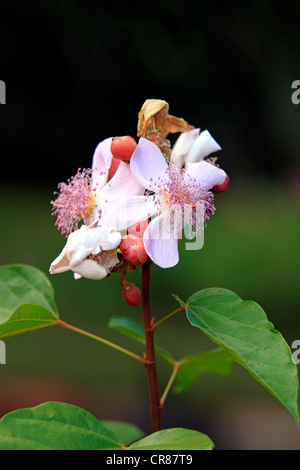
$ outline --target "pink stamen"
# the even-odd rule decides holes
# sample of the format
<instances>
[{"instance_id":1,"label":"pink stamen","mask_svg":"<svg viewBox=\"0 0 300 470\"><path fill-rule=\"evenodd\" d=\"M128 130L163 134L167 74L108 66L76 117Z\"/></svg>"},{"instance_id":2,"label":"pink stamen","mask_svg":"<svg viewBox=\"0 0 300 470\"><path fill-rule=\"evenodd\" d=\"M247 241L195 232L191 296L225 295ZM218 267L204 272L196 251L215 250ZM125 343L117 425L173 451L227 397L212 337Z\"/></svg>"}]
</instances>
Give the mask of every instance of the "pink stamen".
<instances>
[{"instance_id":1,"label":"pink stamen","mask_svg":"<svg viewBox=\"0 0 300 470\"><path fill-rule=\"evenodd\" d=\"M92 213L95 208L95 199L93 190L91 188L92 181L91 176L91 169L79 169L76 175L68 180L67 183L61 183L58 185L59 193L55 192L58 196L55 201L50 202L53 206L52 215L57 217L55 224L62 234L66 234L66 237L74 230L78 229L78 225L81 220L85 221Z\"/></svg>"},{"instance_id":2,"label":"pink stamen","mask_svg":"<svg viewBox=\"0 0 300 470\"><path fill-rule=\"evenodd\" d=\"M214 198L213 193L204 189L201 183L190 177L185 177L185 171L170 163L166 172L166 177L160 177L155 187L154 204L159 206L163 212L164 209L174 213L181 214L183 221L189 219L191 225L197 236L200 235L200 227L203 228L203 223L210 218L210 215L215 213Z\"/></svg>"}]
</instances>

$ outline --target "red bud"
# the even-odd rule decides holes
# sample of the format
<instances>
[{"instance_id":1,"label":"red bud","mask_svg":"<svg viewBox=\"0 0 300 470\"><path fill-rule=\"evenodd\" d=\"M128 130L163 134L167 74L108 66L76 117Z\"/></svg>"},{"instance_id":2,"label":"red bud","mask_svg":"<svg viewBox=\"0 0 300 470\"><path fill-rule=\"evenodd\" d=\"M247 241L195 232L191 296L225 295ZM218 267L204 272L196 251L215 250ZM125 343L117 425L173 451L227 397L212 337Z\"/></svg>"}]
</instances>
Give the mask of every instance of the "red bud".
<instances>
[{"instance_id":1,"label":"red bud","mask_svg":"<svg viewBox=\"0 0 300 470\"><path fill-rule=\"evenodd\" d=\"M124 136L122 137L117 137L113 138L111 145L111 152L115 158L125 161L129 162L131 157L137 146L137 144L135 140L130 136Z\"/></svg>"},{"instance_id":2,"label":"red bud","mask_svg":"<svg viewBox=\"0 0 300 470\"><path fill-rule=\"evenodd\" d=\"M111 165L109 169L108 176L108 182L113 177L116 172L118 167L121 162L122 161L118 159L113 156L112 158Z\"/></svg>"},{"instance_id":3,"label":"red bud","mask_svg":"<svg viewBox=\"0 0 300 470\"><path fill-rule=\"evenodd\" d=\"M142 237L149 223L148 220L146 220L133 225L129 227L128 228L127 230L129 234L135 235L137 237Z\"/></svg>"},{"instance_id":4,"label":"red bud","mask_svg":"<svg viewBox=\"0 0 300 470\"><path fill-rule=\"evenodd\" d=\"M136 306L140 304L141 294L140 289L133 284L132 283L128 283L124 289L123 287L123 300L128 304L132 306Z\"/></svg>"},{"instance_id":5,"label":"red bud","mask_svg":"<svg viewBox=\"0 0 300 470\"><path fill-rule=\"evenodd\" d=\"M131 234L123 237L119 246L120 249L124 257L130 264L135 266L140 264L144 264L148 257L144 247L143 239Z\"/></svg>"},{"instance_id":6,"label":"red bud","mask_svg":"<svg viewBox=\"0 0 300 470\"><path fill-rule=\"evenodd\" d=\"M229 187L230 183L230 180L227 174L226 177L223 183L219 185L214 186L212 189L213 193L217 193L226 192Z\"/></svg>"}]
</instances>

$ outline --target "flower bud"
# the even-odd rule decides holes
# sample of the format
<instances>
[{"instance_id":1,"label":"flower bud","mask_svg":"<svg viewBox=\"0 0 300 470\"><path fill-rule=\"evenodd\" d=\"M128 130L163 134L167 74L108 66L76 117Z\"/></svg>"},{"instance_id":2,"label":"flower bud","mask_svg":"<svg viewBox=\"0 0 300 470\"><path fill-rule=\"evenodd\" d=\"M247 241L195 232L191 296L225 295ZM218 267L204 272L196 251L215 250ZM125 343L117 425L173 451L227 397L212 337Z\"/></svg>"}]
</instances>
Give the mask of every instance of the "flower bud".
<instances>
[{"instance_id":1,"label":"flower bud","mask_svg":"<svg viewBox=\"0 0 300 470\"><path fill-rule=\"evenodd\" d=\"M109 169L108 176L108 181L110 181L116 172L118 167L121 162L122 161L118 159L113 156L111 161L111 165Z\"/></svg>"},{"instance_id":2,"label":"flower bud","mask_svg":"<svg viewBox=\"0 0 300 470\"><path fill-rule=\"evenodd\" d=\"M130 136L125 136L121 137L117 137L113 138L111 145L111 152L113 156L114 157L120 160L122 160L128 162L130 161L131 157L137 146L137 144L135 140Z\"/></svg>"},{"instance_id":3,"label":"flower bud","mask_svg":"<svg viewBox=\"0 0 300 470\"><path fill-rule=\"evenodd\" d=\"M132 283L127 283L125 287L123 287L123 300L128 304L132 306L138 306L140 302L141 297L141 293L139 288L137 287Z\"/></svg>"},{"instance_id":4,"label":"flower bud","mask_svg":"<svg viewBox=\"0 0 300 470\"><path fill-rule=\"evenodd\" d=\"M230 180L227 174L226 177L223 183L215 186L212 188L212 192L215 193L217 193L226 192L229 187L230 183Z\"/></svg>"},{"instance_id":5,"label":"flower bud","mask_svg":"<svg viewBox=\"0 0 300 470\"><path fill-rule=\"evenodd\" d=\"M142 237L149 224L148 220L146 220L141 222L140 222L129 227L128 228L127 230L129 234L134 235L137 237Z\"/></svg>"},{"instance_id":6,"label":"flower bud","mask_svg":"<svg viewBox=\"0 0 300 470\"><path fill-rule=\"evenodd\" d=\"M119 246L120 249L124 257L130 264L135 266L140 264L144 264L148 258L148 256L145 250L143 239L131 234L123 237Z\"/></svg>"}]
</instances>

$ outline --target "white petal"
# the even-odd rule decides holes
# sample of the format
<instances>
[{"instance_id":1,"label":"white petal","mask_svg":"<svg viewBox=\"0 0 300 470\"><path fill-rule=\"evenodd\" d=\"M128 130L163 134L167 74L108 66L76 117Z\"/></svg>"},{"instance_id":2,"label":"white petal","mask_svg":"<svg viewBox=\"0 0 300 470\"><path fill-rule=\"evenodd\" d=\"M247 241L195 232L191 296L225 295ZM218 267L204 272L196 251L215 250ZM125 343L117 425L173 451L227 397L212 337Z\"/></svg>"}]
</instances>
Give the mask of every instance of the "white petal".
<instances>
[{"instance_id":1,"label":"white petal","mask_svg":"<svg viewBox=\"0 0 300 470\"><path fill-rule=\"evenodd\" d=\"M102 250L109 251L115 249L120 245L121 239L122 238L120 232L112 231L108 234L108 235L106 239L101 245Z\"/></svg>"},{"instance_id":2,"label":"white petal","mask_svg":"<svg viewBox=\"0 0 300 470\"><path fill-rule=\"evenodd\" d=\"M198 162L207 156L214 152L221 150L221 148L217 142L212 137L208 130L204 130L206 131L201 132L199 136L195 141L190 150L186 158L186 163L191 163Z\"/></svg>"},{"instance_id":3,"label":"white petal","mask_svg":"<svg viewBox=\"0 0 300 470\"><path fill-rule=\"evenodd\" d=\"M65 272L69 270L70 269L69 265L69 261L66 255L66 246L65 246L60 254L51 264L49 270L50 274L55 274Z\"/></svg>"},{"instance_id":4,"label":"white petal","mask_svg":"<svg viewBox=\"0 0 300 470\"><path fill-rule=\"evenodd\" d=\"M99 222L100 223L114 230L123 230L132 225L145 220L157 213L157 207L154 205L153 196L133 196L128 198L112 202L104 206L102 212L102 216Z\"/></svg>"},{"instance_id":5,"label":"white petal","mask_svg":"<svg viewBox=\"0 0 300 470\"><path fill-rule=\"evenodd\" d=\"M105 268L101 266L96 262L93 260L89 259L81 262L79 266L76 269L76 274L84 277L89 279L100 280L106 277L107 276L107 272Z\"/></svg>"},{"instance_id":6,"label":"white petal","mask_svg":"<svg viewBox=\"0 0 300 470\"><path fill-rule=\"evenodd\" d=\"M75 231L70 234L67 240L66 244L63 249L59 256L53 261L50 267L50 274L61 273L70 270L70 260L72 257L72 253L78 249L88 238L87 234L87 230L85 226L82 226L80 229Z\"/></svg>"},{"instance_id":7,"label":"white petal","mask_svg":"<svg viewBox=\"0 0 300 470\"><path fill-rule=\"evenodd\" d=\"M131 170L134 177L144 188L153 190L153 183L158 181L158 178L163 175L168 168L166 160L158 147L152 142L144 138L140 138L139 143L131 158L130 163Z\"/></svg>"},{"instance_id":8,"label":"white petal","mask_svg":"<svg viewBox=\"0 0 300 470\"><path fill-rule=\"evenodd\" d=\"M99 143L95 150L93 157L92 166L92 176L93 188L96 187L96 192L98 191L106 184L108 176L108 172L111 165L112 155L110 148L113 137L106 139Z\"/></svg>"},{"instance_id":9,"label":"white petal","mask_svg":"<svg viewBox=\"0 0 300 470\"><path fill-rule=\"evenodd\" d=\"M82 262L85 258L91 254L96 256L100 251L102 245L106 240L108 236L109 230L105 227L99 226L95 228L89 229L82 225L81 230L85 230L87 236L82 244L76 247L77 248L70 253L70 267L72 270Z\"/></svg>"},{"instance_id":10,"label":"white petal","mask_svg":"<svg viewBox=\"0 0 300 470\"><path fill-rule=\"evenodd\" d=\"M189 131L181 133L179 137L176 141L173 147L171 154L170 161L174 164L179 167L183 166L185 162L185 158L191 149L192 146L199 135L200 129L193 129Z\"/></svg>"},{"instance_id":11,"label":"white petal","mask_svg":"<svg viewBox=\"0 0 300 470\"><path fill-rule=\"evenodd\" d=\"M222 184L225 180L227 175L226 175L225 171L214 165L206 161L200 161L202 162L193 163L189 164L187 169L185 173L185 177L186 181L189 181L189 178L195 180L207 191L213 188L214 186Z\"/></svg>"}]
</instances>

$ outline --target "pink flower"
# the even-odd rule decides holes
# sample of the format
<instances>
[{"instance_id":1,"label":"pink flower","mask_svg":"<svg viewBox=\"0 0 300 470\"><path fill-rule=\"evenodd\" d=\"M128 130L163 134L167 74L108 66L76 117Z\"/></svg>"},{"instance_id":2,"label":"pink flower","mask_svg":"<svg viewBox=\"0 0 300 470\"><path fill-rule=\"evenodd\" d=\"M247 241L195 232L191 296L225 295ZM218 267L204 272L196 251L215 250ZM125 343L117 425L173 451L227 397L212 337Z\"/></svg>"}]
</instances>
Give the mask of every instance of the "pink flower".
<instances>
[{"instance_id":1,"label":"pink flower","mask_svg":"<svg viewBox=\"0 0 300 470\"><path fill-rule=\"evenodd\" d=\"M176 265L179 259L178 250L178 239L183 228L189 223L192 227L193 233L198 237L205 221L215 212L214 201L214 196L211 190L214 186L223 184L227 176L225 172L216 166L204 160L196 163L189 163L187 169L183 170L172 163L168 165L162 153L156 145L144 138L140 138L138 146L131 158L130 163L131 171L137 182L148 191L144 196L138 195L113 201L108 205L103 207L101 223L115 230L122 230L132 225L145 220L154 216L145 231L143 237L145 249L152 261L164 269Z\"/></svg>"},{"instance_id":2,"label":"pink flower","mask_svg":"<svg viewBox=\"0 0 300 470\"><path fill-rule=\"evenodd\" d=\"M120 162L116 172L110 181L108 181L109 172L112 162L112 154L110 149L113 138L108 138L98 144L95 150L91 169L79 169L76 175L64 183L58 185L59 192L56 200L51 202L53 206L52 215L57 217L55 224L61 232L67 236L73 231L78 229L78 224L83 220L86 225L89 225L100 219L102 209L106 204L112 201L135 195L140 195L144 193L144 189L134 178L131 173L129 163Z\"/></svg>"}]
</instances>

